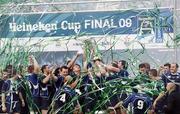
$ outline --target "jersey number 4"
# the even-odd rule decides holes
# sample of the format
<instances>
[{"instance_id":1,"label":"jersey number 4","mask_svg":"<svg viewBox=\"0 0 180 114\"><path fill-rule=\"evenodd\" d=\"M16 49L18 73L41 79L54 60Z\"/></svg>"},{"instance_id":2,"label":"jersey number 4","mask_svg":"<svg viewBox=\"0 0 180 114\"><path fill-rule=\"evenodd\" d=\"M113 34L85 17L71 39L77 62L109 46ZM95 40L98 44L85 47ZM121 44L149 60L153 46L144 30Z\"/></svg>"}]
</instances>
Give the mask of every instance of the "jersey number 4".
<instances>
[{"instance_id":1,"label":"jersey number 4","mask_svg":"<svg viewBox=\"0 0 180 114\"><path fill-rule=\"evenodd\" d=\"M61 95L60 96L60 101L62 101L64 103L66 100L66 94L65 93Z\"/></svg>"}]
</instances>

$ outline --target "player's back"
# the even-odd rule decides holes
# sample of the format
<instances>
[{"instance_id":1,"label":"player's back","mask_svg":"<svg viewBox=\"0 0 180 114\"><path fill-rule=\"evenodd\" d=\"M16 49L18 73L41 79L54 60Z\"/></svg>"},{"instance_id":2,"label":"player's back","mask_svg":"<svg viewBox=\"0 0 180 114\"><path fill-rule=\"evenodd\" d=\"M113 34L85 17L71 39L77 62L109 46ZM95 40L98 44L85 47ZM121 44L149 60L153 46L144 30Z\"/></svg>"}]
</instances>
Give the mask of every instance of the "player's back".
<instances>
[{"instance_id":1,"label":"player's back","mask_svg":"<svg viewBox=\"0 0 180 114\"><path fill-rule=\"evenodd\" d=\"M130 105L130 112L132 112L132 114L146 114L148 110L151 106L151 100L147 95L140 93L135 93L131 94L124 102L123 104L127 109L129 103Z\"/></svg>"},{"instance_id":2,"label":"player's back","mask_svg":"<svg viewBox=\"0 0 180 114\"><path fill-rule=\"evenodd\" d=\"M63 86L61 90L57 97L58 99L56 103L55 108L57 114L66 114L70 111L73 111L70 109L73 109L75 105L76 100L72 101L74 100L72 100L73 98L76 94L74 90L67 86Z\"/></svg>"},{"instance_id":3,"label":"player's back","mask_svg":"<svg viewBox=\"0 0 180 114\"><path fill-rule=\"evenodd\" d=\"M133 110L132 109L133 113L134 114L143 114L147 113L147 112L151 105L151 101L149 97L147 95L143 94L139 93L141 94L135 94L134 97L133 102L131 103Z\"/></svg>"}]
</instances>

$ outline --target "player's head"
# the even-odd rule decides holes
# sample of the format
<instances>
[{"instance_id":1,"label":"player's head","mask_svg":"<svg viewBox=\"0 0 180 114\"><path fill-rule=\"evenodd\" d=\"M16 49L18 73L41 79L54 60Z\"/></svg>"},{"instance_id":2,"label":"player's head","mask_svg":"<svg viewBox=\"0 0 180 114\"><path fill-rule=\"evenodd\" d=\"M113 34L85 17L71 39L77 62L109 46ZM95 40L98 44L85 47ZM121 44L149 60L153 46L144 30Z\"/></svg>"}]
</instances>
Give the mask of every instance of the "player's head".
<instances>
[{"instance_id":1,"label":"player's head","mask_svg":"<svg viewBox=\"0 0 180 114\"><path fill-rule=\"evenodd\" d=\"M111 64L112 66L118 68L118 61L113 61Z\"/></svg>"},{"instance_id":2,"label":"player's head","mask_svg":"<svg viewBox=\"0 0 180 114\"><path fill-rule=\"evenodd\" d=\"M66 66L61 66L60 69L60 75L65 77L66 76L69 74L68 67Z\"/></svg>"},{"instance_id":3,"label":"player's head","mask_svg":"<svg viewBox=\"0 0 180 114\"><path fill-rule=\"evenodd\" d=\"M34 71L34 65L29 65L27 68L28 73L33 73Z\"/></svg>"},{"instance_id":4,"label":"player's head","mask_svg":"<svg viewBox=\"0 0 180 114\"><path fill-rule=\"evenodd\" d=\"M150 64L145 62L144 65L145 63L146 68L146 72L148 72L149 71L151 67L150 68Z\"/></svg>"},{"instance_id":5,"label":"player's head","mask_svg":"<svg viewBox=\"0 0 180 114\"><path fill-rule=\"evenodd\" d=\"M124 60L120 60L118 63L118 67L121 69L127 70L128 66L128 63Z\"/></svg>"},{"instance_id":6,"label":"player's head","mask_svg":"<svg viewBox=\"0 0 180 114\"><path fill-rule=\"evenodd\" d=\"M60 67L56 68L53 74L56 76L60 75Z\"/></svg>"},{"instance_id":7,"label":"player's head","mask_svg":"<svg viewBox=\"0 0 180 114\"><path fill-rule=\"evenodd\" d=\"M164 70L163 68L164 72L165 73L166 73L170 71L170 68L171 64L167 63L165 64L164 65Z\"/></svg>"},{"instance_id":8,"label":"player's head","mask_svg":"<svg viewBox=\"0 0 180 114\"><path fill-rule=\"evenodd\" d=\"M80 75L81 70L81 66L79 64L75 64L73 67L73 71L76 75Z\"/></svg>"},{"instance_id":9,"label":"player's head","mask_svg":"<svg viewBox=\"0 0 180 114\"><path fill-rule=\"evenodd\" d=\"M139 64L139 72L142 74L146 74L146 67L144 63L140 63L142 64Z\"/></svg>"},{"instance_id":10,"label":"player's head","mask_svg":"<svg viewBox=\"0 0 180 114\"><path fill-rule=\"evenodd\" d=\"M102 61L100 57L96 56L93 58L93 61L96 66L97 65L100 63L102 63Z\"/></svg>"},{"instance_id":11,"label":"player's head","mask_svg":"<svg viewBox=\"0 0 180 114\"><path fill-rule=\"evenodd\" d=\"M9 74L12 75L13 69L14 69L12 65L7 65L5 69L6 69Z\"/></svg>"},{"instance_id":12,"label":"player's head","mask_svg":"<svg viewBox=\"0 0 180 114\"><path fill-rule=\"evenodd\" d=\"M159 76L158 75L157 70L155 69L150 69L149 72L149 77L152 78Z\"/></svg>"},{"instance_id":13,"label":"player's head","mask_svg":"<svg viewBox=\"0 0 180 114\"><path fill-rule=\"evenodd\" d=\"M41 68L42 73L45 74L43 73L48 74L50 73L50 69L48 65L43 65Z\"/></svg>"},{"instance_id":14,"label":"player's head","mask_svg":"<svg viewBox=\"0 0 180 114\"><path fill-rule=\"evenodd\" d=\"M170 72L172 73L176 73L178 71L178 67L179 67L177 63L172 63L170 66Z\"/></svg>"},{"instance_id":15,"label":"player's head","mask_svg":"<svg viewBox=\"0 0 180 114\"><path fill-rule=\"evenodd\" d=\"M5 68L2 72L2 78L3 80L7 80L8 79L10 75Z\"/></svg>"},{"instance_id":16,"label":"player's head","mask_svg":"<svg viewBox=\"0 0 180 114\"><path fill-rule=\"evenodd\" d=\"M17 70L11 65L7 65L5 69L9 75L9 77L13 77L16 76L17 72Z\"/></svg>"}]
</instances>

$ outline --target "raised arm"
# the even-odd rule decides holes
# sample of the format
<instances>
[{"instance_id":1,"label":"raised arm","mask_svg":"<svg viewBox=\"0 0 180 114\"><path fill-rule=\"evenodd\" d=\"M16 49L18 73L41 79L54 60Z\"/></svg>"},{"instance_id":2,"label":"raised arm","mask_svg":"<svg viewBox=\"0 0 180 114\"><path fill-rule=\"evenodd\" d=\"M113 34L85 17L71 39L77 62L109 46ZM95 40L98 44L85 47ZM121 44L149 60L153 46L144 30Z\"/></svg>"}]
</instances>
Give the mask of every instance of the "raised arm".
<instances>
[{"instance_id":1,"label":"raised arm","mask_svg":"<svg viewBox=\"0 0 180 114\"><path fill-rule=\"evenodd\" d=\"M52 69L50 69L50 76L52 80L56 82L58 79L58 77L54 75L54 70L55 72L54 68Z\"/></svg>"},{"instance_id":2,"label":"raised arm","mask_svg":"<svg viewBox=\"0 0 180 114\"><path fill-rule=\"evenodd\" d=\"M108 71L119 72L121 70L119 68L115 67L114 67L111 65L107 65L105 66Z\"/></svg>"},{"instance_id":3,"label":"raised arm","mask_svg":"<svg viewBox=\"0 0 180 114\"><path fill-rule=\"evenodd\" d=\"M83 71L86 72L88 71L87 64L88 66L86 54L84 52L86 51L84 51L82 56L83 56L82 60L83 58Z\"/></svg>"},{"instance_id":4,"label":"raised arm","mask_svg":"<svg viewBox=\"0 0 180 114\"><path fill-rule=\"evenodd\" d=\"M82 53L77 52L75 56L74 56L72 60L70 60L70 61L67 65L68 68L71 68L77 59L81 54Z\"/></svg>"},{"instance_id":5,"label":"raised arm","mask_svg":"<svg viewBox=\"0 0 180 114\"><path fill-rule=\"evenodd\" d=\"M39 73L40 69L40 67L37 61L33 55L32 54L29 58L30 65L31 63L34 67L34 73Z\"/></svg>"}]
</instances>

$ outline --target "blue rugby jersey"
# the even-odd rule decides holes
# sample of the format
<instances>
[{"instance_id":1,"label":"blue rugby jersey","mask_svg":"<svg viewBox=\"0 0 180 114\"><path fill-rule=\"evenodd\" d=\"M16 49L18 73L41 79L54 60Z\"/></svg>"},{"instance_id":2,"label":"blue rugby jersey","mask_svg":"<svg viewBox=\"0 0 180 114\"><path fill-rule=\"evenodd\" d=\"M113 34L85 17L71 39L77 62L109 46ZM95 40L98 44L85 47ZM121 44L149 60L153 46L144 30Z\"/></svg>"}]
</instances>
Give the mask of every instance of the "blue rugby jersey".
<instances>
[{"instance_id":1,"label":"blue rugby jersey","mask_svg":"<svg viewBox=\"0 0 180 114\"><path fill-rule=\"evenodd\" d=\"M173 82L180 83L180 74L178 71L176 74L168 73L162 75L161 77L164 83L165 88L167 84L168 83Z\"/></svg>"},{"instance_id":2,"label":"blue rugby jersey","mask_svg":"<svg viewBox=\"0 0 180 114\"><path fill-rule=\"evenodd\" d=\"M76 94L75 90L71 88L68 86L63 86L58 92L58 94L56 94L55 99L56 99L55 104L55 113L60 114L65 114L72 113L71 111L73 110L77 103L77 99L73 101L72 102L73 98L77 95Z\"/></svg>"},{"instance_id":3,"label":"blue rugby jersey","mask_svg":"<svg viewBox=\"0 0 180 114\"><path fill-rule=\"evenodd\" d=\"M27 81L28 79L30 89L33 97L39 97L40 95L40 79L38 78L38 74L32 73L33 74L28 74L27 77Z\"/></svg>"},{"instance_id":4,"label":"blue rugby jersey","mask_svg":"<svg viewBox=\"0 0 180 114\"><path fill-rule=\"evenodd\" d=\"M123 105L125 108L128 108L129 103L130 104L131 110L133 114L145 114L147 111L151 106L152 102L150 97L145 94L139 93L133 93L124 100Z\"/></svg>"}]
</instances>

